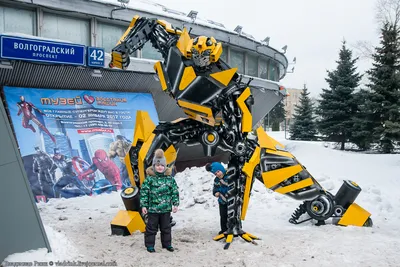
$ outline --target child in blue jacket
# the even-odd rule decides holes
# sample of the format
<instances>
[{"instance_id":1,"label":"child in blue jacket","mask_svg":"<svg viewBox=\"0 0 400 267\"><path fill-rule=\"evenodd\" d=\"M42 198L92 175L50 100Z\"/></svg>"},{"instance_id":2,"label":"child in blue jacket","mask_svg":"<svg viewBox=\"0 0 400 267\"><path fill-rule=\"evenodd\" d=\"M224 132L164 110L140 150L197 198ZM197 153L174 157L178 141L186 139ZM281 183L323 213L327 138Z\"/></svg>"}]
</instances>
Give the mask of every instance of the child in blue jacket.
<instances>
[{"instance_id":1,"label":"child in blue jacket","mask_svg":"<svg viewBox=\"0 0 400 267\"><path fill-rule=\"evenodd\" d=\"M222 164L218 162L214 162L206 164L206 170L212 173L216 176L214 180L213 191L213 195L218 198L220 217L220 224L221 230L219 234L226 232L228 228L227 225L228 213L228 209L227 200L229 188L228 183L228 179L226 175L226 171Z\"/></svg>"}]
</instances>

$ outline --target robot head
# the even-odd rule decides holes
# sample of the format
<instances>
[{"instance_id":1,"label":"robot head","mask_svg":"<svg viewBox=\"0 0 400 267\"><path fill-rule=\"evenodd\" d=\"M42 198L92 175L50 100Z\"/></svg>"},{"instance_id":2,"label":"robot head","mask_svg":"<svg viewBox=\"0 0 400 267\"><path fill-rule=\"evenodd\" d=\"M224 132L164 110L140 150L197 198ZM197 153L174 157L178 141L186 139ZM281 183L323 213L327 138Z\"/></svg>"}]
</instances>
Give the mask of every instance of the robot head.
<instances>
[{"instance_id":1,"label":"robot head","mask_svg":"<svg viewBox=\"0 0 400 267\"><path fill-rule=\"evenodd\" d=\"M24 96L20 96L20 99L23 103L25 100Z\"/></svg>"},{"instance_id":2,"label":"robot head","mask_svg":"<svg viewBox=\"0 0 400 267\"><path fill-rule=\"evenodd\" d=\"M96 149L94 156L97 160L102 166L107 166L108 164L108 156L106 152L107 151L101 150L103 149L98 149L97 151Z\"/></svg>"},{"instance_id":3,"label":"robot head","mask_svg":"<svg viewBox=\"0 0 400 267\"><path fill-rule=\"evenodd\" d=\"M191 51L192 58L196 66L203 67L210 65L211 63L216 61L219 59L220 53L212 53L217 51L214 50L221 48L219 47L214 37L199 36L194 39L192 44Z\"/></svg>"}]
</instances>

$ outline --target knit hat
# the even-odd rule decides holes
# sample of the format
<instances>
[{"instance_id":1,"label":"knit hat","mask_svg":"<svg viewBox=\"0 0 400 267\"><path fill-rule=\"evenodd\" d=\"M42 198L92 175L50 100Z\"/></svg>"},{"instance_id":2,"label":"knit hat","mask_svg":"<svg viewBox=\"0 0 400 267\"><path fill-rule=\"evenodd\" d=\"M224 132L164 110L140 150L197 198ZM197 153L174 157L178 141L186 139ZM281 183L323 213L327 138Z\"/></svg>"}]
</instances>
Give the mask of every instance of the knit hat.
<instances>
[{"instance_id":1,"label":"knit hat","mask_svg":"<svg viewBox=\"0 0 400 267\"><path fill-rule=\"evenodd\" d=\"M206 170L214 174L218 171L221 171L225 176L226 171L222 164L218 162L214 162L210 164L207 164L206 166Z\"/></svg>"},{"instance_id":2,"label":"knit hat","mask_svg":"<svg viewBox=\"0 0 400 267\"><path fill-rule=\"evenodd\" d=\"M154 154L154 159L153 157L152 165L155 172L155 166L156 164L160 164L164 166L164 171L162 172L165 172L167 166L166 161L166 159L164 155L164 151L161 149L157 149Z\"/></svg>"}]
</instances>

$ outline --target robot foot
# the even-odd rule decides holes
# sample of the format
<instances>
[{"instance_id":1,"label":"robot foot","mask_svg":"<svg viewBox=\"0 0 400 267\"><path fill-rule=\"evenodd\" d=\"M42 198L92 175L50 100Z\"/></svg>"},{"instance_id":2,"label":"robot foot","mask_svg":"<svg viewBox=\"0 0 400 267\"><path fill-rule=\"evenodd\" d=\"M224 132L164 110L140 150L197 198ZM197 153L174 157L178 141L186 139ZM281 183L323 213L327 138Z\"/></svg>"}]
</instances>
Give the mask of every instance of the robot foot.
<instances>
[{"instance_id":1,"label":"robot foot","mask_svg":"<svg viewBox=\"0 0 400 267\"><path fill-rule=\"evenodd\" d=\"M223 233L218 235L213 238L214 241L218 241L224 239L222 238L226 238L224 248L225 250L229 248L232 242L234 237L240 236L241 238L247 242L251 243L255 245L258 245L256 241L255 243L255 240L261 240L261 239L251 234L246 232L242 232L241 234L235 235L231 233Z\"/></svg>"}]
</instances>

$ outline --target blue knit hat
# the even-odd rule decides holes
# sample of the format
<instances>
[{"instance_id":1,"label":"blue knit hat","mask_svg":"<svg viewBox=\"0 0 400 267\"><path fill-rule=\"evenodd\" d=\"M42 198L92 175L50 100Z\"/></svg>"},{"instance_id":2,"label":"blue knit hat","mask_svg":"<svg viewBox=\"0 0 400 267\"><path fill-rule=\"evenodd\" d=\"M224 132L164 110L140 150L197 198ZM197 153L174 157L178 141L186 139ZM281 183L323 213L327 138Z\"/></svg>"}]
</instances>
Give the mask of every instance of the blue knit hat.
<instances>
[{"instance_id":1,"label":"blue knit hat","mask_svg":"<svg viewBox=\"0 0 400 267\"><path fill-rule=\"evenodd\" d=\"M214 162L210 164L207 164L206 169L208 171L209 171L214 174L218 171L221 171L225 176L226 171L222 164L218 162Z\"/></svg>"}]
</instances>

